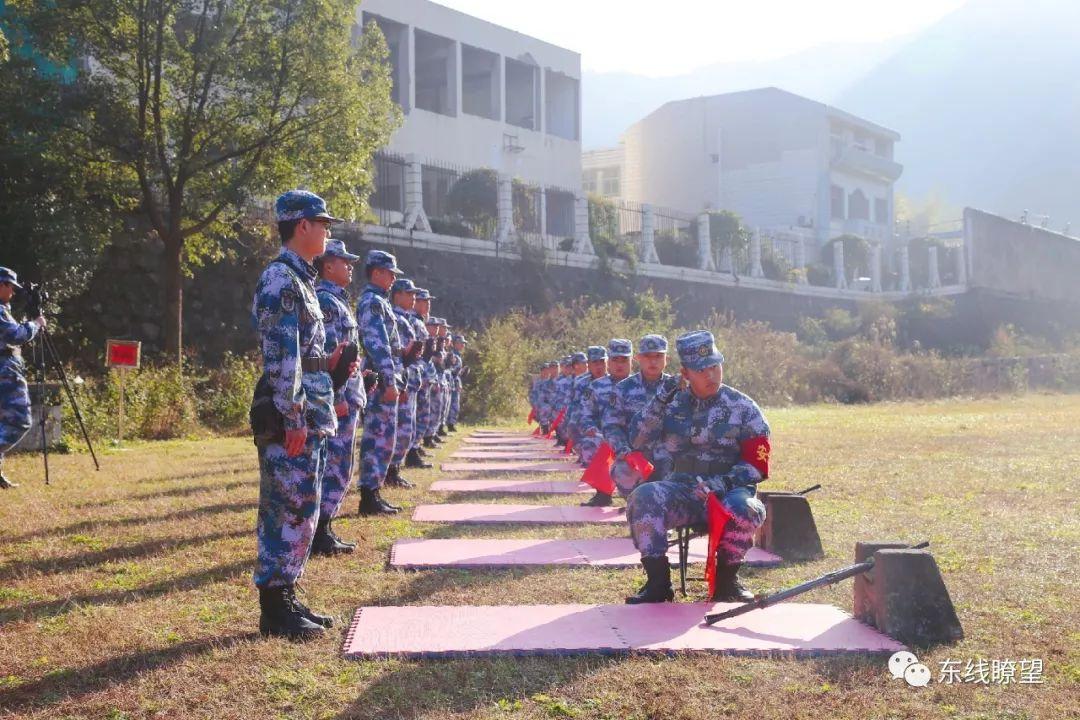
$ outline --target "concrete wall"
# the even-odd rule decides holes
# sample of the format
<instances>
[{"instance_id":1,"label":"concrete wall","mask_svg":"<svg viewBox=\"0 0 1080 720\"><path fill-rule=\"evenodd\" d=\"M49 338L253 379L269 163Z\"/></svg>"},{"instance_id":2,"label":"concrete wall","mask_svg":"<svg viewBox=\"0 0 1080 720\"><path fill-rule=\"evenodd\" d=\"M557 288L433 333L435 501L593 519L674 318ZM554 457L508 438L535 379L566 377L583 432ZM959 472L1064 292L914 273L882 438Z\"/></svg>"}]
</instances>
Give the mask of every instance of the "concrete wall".
<instances>
[{"instance_id":1,"label":"concrete wall","mask_svg":"<svg viewBox=\"0 0 1080 720\"><path fill-rule=\"evenodd\" d=\"M992 291L995 295L1064 303L1080 313L1080 240L1057 233L969 208L964 213L969 285Z\"/></svg>"},{"instance_id":2,"label":"concrete wall","mask_svg":"<svg viewBox=\"0 0 1080 720\"><path fill-rule=\"evenodd\" d=\"M580 137L580 55L576 53L424 0L365 0L357 7L357 22L362 22L366 12L406 26L406 48L401 54L406 67L398 76L411 87L402 90L406 98L415 98L415 72L412 68L416 30L454 40L454 112L444 114L417 109L411 99L402 104L407 111L404 124L394 135L386 150L402 155L417 154L422 161L449 164L467 168L489 167L534 183L578 190L581 184L581 140L567 139L551 132ZM536 129L527 129L504 122L507 93L504 84L500 86L497 120L461 112L461 43L499 55L501 84L506 75L505 60L519 61L537 69ZM547 128L547 100L544 80L549 77L556 79L558 106L576 105L572 118L560 117L555 127ZM508 151L506 135L513 136L515 151Z\"/></svg>"}]
</instances>

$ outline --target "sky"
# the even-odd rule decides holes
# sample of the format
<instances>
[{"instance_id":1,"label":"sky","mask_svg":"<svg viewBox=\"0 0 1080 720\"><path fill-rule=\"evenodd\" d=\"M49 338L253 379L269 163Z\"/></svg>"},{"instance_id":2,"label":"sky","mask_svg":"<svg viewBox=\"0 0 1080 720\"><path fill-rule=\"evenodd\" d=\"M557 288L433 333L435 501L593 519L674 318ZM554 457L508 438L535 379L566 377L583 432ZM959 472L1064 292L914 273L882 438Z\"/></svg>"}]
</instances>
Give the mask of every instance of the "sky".
<instances>
[{"instance_id":1,"label":"sky","mask_svg":"<svg viewBox=\"0 0 1080 720\"><path fill-rule=\"evenodd\" d=\"M964 4L965 0L658 0L435 0L440 4L581 53L583 70L598 72L625 72L653 77L677 75L720 62L770 60L828 43L875 42L923 29Z\"/></svg>"}]
</instances>

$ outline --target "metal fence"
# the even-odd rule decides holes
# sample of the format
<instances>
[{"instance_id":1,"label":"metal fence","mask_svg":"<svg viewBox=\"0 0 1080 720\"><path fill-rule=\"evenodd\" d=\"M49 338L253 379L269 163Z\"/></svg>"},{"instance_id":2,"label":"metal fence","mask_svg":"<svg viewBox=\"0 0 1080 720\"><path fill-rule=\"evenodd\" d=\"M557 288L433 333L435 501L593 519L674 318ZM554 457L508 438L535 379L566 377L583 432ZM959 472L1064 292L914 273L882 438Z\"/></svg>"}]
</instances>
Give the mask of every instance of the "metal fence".
<instances>
[{"instance_id":1,"label":"metal fence","mask_svg":"<svg viewBox=\"0 0 1080 720\"><path fill-rule=\"evenodd\" d=\"M434 232L454 236L493 240L497 231L497 181L495 172L489 169L469 169L445 163L428 163L421 166L422 203Z\"/></svg>"},{"instance_id":2,"label":"metal fence","mask_svg":"<svg viewBox=\"0 0 1080 720\"><path fill-rule=\"evenodd\" d=\"M405 184L406 162L403 156L388 153L377 153L374 158L375 178L375 187L369 202L381 225L392 226L403 222L405 209Z\"/></svg>"},{"instance_id":3,"label":"metal fence","mask_svg":"<svg viewBox=\"0 0 1080 720\"><path fill-rule=\"evenodd\" d=\"M699 265L697 231L698 222L696 216L667 208L653 207L654 223L654 242L661 264L693 268Z\"/></svg>"},{"instance_id":4,"label":"metal fence","mask_svg":"<svg viewBox=\"0 0 1080 720\"><path fill-rule=\"evenodd\" d=\"M545 188L545 214L546 234L559 249L566 249L566 245L571 245L575 234L575 193L571 190L549 186Z\"/></svg>"}]
</instances>

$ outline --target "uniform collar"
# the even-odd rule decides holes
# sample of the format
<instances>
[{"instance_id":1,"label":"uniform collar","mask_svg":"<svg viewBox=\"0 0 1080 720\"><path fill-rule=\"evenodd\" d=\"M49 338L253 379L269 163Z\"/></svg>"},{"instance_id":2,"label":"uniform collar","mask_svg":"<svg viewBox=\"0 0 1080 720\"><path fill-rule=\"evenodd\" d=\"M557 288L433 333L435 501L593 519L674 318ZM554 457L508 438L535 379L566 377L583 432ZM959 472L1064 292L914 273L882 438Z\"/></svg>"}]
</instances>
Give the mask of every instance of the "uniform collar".
<instances>
[{"instance_id":1,"label":"uniform collar","mask_svg":"<svg viewBox=\"0 0 1080 720\"><path fill-rule=\"evenodd\" d=\"M686 391L686 394L690 399L691 406L697 409L706 408L716 404L723 393L724 385L721 385L717 392L710 396L703 399L698 398L688 387Z\"/></svg>"},{"instance_id":2,"label":"uniform collar","mask_svg":"<svg viewBox=\"0 0 1080 720\"><path fill-rule=\"evenodd\" d=\"M325 279L319 279L317 286L317 290L324 290L342 300L347 301L349 297L347 289Z\"/></svg>"},{"instance_id":3,"label":"uniform collar","mask_svg":"<svg viewBox=\"0 0 1080 720\"><path fill-rule=\"evenodd\" d=\"M364 289L364 292L371 292L376 294L384 298L389 298L389 291L381 288L369 282Z\"/></svg>"},{"instance_id":4,"label":"uniform collar","mask_svg":"<svg viewBox=\"0 0 1080 720\"><path fill-rule=\"evenodd\" d=\"M311 282L317 278L317 272L311 263L305 260L295 252L287 247L283 247L278 258L299 274L303 278Z\"/></svg>"}]
</instances>

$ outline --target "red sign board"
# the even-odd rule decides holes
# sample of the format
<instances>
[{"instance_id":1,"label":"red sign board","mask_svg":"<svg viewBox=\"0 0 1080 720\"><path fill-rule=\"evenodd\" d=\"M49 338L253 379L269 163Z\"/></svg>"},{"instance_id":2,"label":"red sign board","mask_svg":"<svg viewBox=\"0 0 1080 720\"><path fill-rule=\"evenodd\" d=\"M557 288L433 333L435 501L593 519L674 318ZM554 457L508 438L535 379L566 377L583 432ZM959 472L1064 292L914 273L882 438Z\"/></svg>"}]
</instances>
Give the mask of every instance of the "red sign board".
<instances>
[{"instance_id":1,"label":"red sign board","mask_svg":"<svg viewBox=\"0 0 1080 720\"><path fill-rule=\"evenodd\" d=\"M114 340L107 340L106 363L107 367L140 368L141 345L140 341Z\"/></svg>"}]
</instances>

